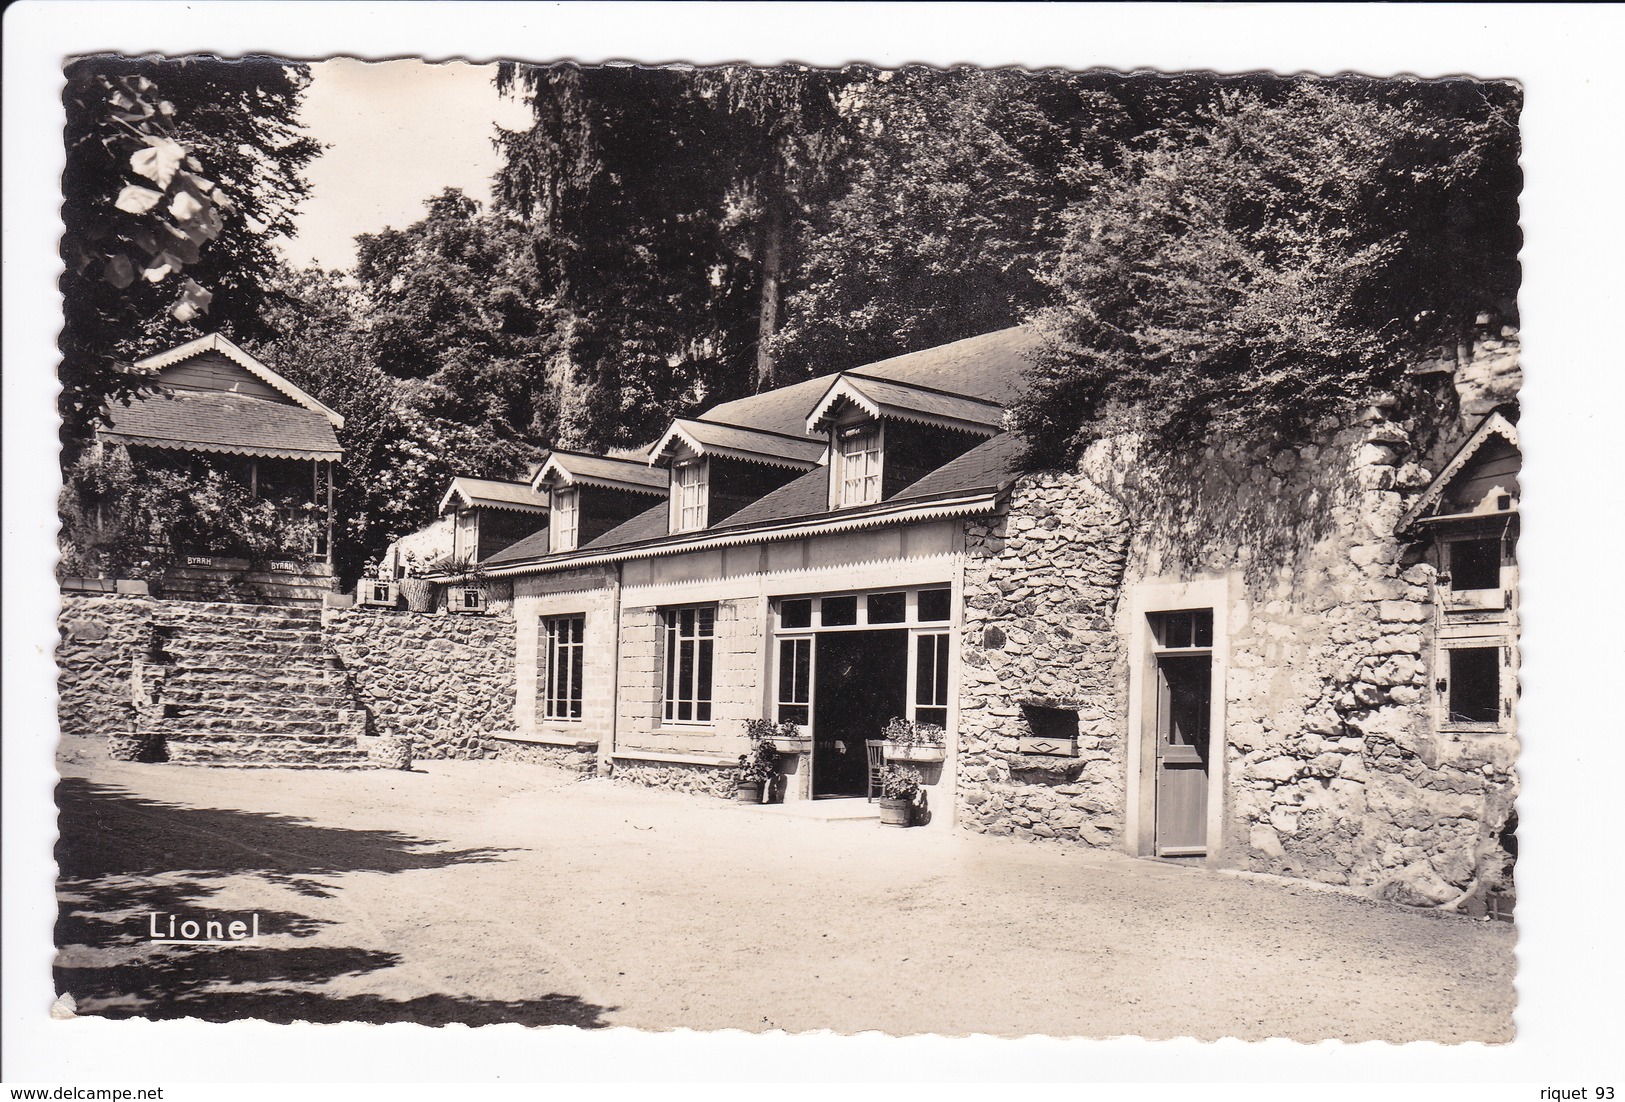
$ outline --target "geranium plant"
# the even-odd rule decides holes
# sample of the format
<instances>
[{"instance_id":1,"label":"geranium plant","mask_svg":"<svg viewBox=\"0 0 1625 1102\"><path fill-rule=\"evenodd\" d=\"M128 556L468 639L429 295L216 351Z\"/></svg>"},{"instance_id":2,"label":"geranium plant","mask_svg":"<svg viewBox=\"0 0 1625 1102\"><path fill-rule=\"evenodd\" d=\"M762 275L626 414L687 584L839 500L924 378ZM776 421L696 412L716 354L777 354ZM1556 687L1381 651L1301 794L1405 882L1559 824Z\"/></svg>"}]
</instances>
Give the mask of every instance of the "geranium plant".
<instances>
[{"instance_id":1,"label":"geranium plant","mask_svg":"<svg viewBox=\"0 0 1625 1102\"><path fill-rule=\"evenodd\" d=\"M899 746L925 746L940 747L944 745L946 733L944 728L935 724L918 722L895 716L883 729L883 737L888 741Z\"/></svg>"},{"instance_id":2,"label":"geranium plant","mask_svg":"<svg viewBox=\"0 0 1625 1102\"><path fill-rule=\"evenodd\" d=\"M753 743L770 742L776 739L794 739L800 737L798 728L795 724L787 722L776 723L770 720L753 718L744 721L747 735Z\"/></svg>"},{"instance_id":3,"label":"geranium plant","mask_svg":"<svg viewBox=\"0 0 1625 1102\"><path fill-rule=\"evenodd\" d=\"M886 765L880 773L881 790L883 798L913 801L921 790L919 775L912 769L895 765Z\"/></svg>"}]
</instances>

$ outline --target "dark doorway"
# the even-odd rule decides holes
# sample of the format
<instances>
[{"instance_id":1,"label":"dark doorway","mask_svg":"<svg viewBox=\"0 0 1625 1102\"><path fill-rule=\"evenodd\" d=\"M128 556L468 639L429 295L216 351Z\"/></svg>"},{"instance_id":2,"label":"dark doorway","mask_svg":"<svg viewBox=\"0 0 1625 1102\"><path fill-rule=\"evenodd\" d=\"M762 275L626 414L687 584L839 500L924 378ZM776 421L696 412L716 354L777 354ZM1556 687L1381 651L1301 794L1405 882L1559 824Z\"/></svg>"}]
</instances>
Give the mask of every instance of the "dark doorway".
<instances>
[{"instance_id":1,"label":"dark doorway","mask_svg":"<svg viewBox=\"0 0 1625 1102\"><path fill-rule=\"evenodd\" d=\"M866 740L879 739L887 721L906 714L908 632L900 630L826 633L817 636L813 728L812 786L814 796L864 796L867 791Z\"/></svg>"}]
</instances>

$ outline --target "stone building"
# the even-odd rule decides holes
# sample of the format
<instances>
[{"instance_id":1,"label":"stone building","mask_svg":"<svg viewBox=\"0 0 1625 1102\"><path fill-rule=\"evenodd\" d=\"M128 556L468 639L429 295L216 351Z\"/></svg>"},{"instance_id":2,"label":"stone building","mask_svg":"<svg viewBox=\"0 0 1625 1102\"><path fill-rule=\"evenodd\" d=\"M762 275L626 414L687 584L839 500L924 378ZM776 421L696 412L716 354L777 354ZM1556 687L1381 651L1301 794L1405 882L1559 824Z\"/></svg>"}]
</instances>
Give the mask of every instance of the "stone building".
<instances>
[{"instance_id":1,"label":"stone building","mask_svg":"<svg viewBox=\"0 0 1625 1102\"><path fill-rule=\"evenodd\" d=\"M1517 470L1515 334L1483 342L1453 364L1418 367L1404 412L1396 398L1288 448L1217 446L1193 455L1154 454L1130 438L1102 441L1072 471L1022 472L1003 414L1038 346L1033 332L1017 327L799 383L679 420L647 450L602 457L555 453L531 483L551 509L545 527L482 559L483 575L512 599L516 655L513 728L490 741L497 755L574 762L590 755L602 773L638 783L725 796L749 719L767 719L798 728L782 745L787 799L863 799L868 788L864 746L895 716L947 729L939 760L920 764L934 823L1320 880L1415 904L1469 906L1507 885L1515 776Z\"/></svg>"}]
</instances>

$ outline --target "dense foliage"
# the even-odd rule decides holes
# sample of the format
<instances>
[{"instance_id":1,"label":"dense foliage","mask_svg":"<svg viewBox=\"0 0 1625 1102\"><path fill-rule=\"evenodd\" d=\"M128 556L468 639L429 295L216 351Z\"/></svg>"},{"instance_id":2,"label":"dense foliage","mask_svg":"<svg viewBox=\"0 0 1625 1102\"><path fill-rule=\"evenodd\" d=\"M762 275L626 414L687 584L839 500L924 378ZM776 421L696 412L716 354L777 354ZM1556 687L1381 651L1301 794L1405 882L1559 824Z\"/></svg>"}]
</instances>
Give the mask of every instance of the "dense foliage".
<instances>
[{"instance_id":1,"label":"dense foliage","mask_svg":"<svg viewBox=\"0 0 1625 1102\"><path fill-rule=\"evenodd\" d=\"M156 578L188 552L241 557L261 566L273 559L305 559L311 555L318 529L313 507L292 498L284 500L250 494L249 487L216 469L189 471L146 465L136 469L124 447L110 447L99 453L85 452L67 473L61 506L62 524L60 572L64 575Z\"/></svg>"},{"instance_id":2,"label":"dense foliage","mask_svg":"<svg viewBox=\"0 0 1625 1102\"><path fill-rule=\"evenodd\" d=\"M1139 430L1169 446L1215 434L1250 439L1289 436L1394 386L1408 364L1427 350L1469 341L1477 328L1514 324L1518 274L1516 89L1492 84L1282 81L1261 90L1230 90L1209 108L1173 117L1114 165L1075 161L1068 174L1077 199L1066 211L1067 237L1050 280L1056 302L1038 316L1048 352L1015 416L1039 464L1064 464L1092 440L1120 429Z\"/></svg>"},{"instance_id":3,"label":"dense foliage","mask_svg":"<svg viewBox=\"0 0 1625 1102\"><path fill-rule=\"evenodd\" d=\"M210 326L247 338L266 334L263 311L275 258L270 239L291 230L293 213L307 189L300 172L320 147L297 128L296 110L309 76L303 67L270 60L161 59L94 56L66 66L63 195L64 326L61 337L64 435L71 447L80 444L107 403L136 394L148 380L131 370L133 360L199 335L204 310Z\"/></svg>"}]
</instances>

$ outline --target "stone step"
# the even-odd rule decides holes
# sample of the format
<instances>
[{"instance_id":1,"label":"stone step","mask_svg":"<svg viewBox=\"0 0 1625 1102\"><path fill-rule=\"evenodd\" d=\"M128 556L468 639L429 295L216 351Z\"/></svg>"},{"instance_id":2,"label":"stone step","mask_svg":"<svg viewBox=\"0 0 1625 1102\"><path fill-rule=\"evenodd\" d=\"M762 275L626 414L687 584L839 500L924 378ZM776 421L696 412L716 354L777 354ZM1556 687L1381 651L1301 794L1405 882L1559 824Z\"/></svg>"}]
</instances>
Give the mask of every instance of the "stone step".
<instances>
[{"instance_id":1,"label":"stone step","mask_svg":"<svg viewBox=\"0 0 1625 1102\"><path fill-rule=\"evenodd\" d=\"M155 634L158 645L166 647L179 644L206 645L235 644L245 642L256 642L285 644L321 644L322 634L318 627L304 628L218 625L200 628L194 625L177 625L160 625Z\"/></svg>"},{"instance_id":2,"label":"stone step","mask_svg":"<svg viewBox=\"0 0 1625 1102\"><path fill-rule=\"evenodd\" d=\"M226 736L218 732L173 732L166 735L164 745L168 761L173 764L229 764L267 766L278 765L302 765L309 767L360 765L367 763L366 751L352 737L307 735L283 733Z\"/></svg>"},{"instance_id":3,"label":"stone step","mask_svg":"<svg viewBox=\"0 0 1625 1102\"><path fill-rule=\"evenodd\" d=\"M150 732L168 737L173 733L218 733L224 735L253 737L263 733L341 737L353 737L358 721L350 718L304 719L242 715L215 715L195 713L153 719L146 727Z\"/></svg>"},{"instance_id":4,"label":"stone step","mask_svg":"<svg viewBox=\"0 0 1625 1102\"><path fill-rule=\"evenodd\" d=\"M278 703L251 702L225 698L216 700L186 701L160 700L166 707L165 719L177 719L192 716L222 718L245 718L273 727L285 721L315 720L344 723L357 710L344 703L325 704L301 700L294 697Z\"/></svg>"},{"instance_id":5,"label":"stone step","mask_svg":"<svg viewBox=\"0 0 1625 1102\"><path fill-rule=\"evenodd\" d=\"M220 675L225 679L293 678L299 681L325 680L328 676L337 676L342 672L327 660L292 656L278 661L274 656L192 655L168 655L166 661L153 663L158 669L176 673L207 676Z\"/></svg>"},{"instance_id":6,"label":"stone step","mask_svg":"<svg viewBox=\"0 0 1625 1102\"><path fill-rule=\"evenodd\" d=\"M219 640L199 640L188 637L180 637L159 643L164 654L175 658L211 656L246 658L295 658L323 660L327 652L319 641L302 642L262 641L247 639Z\"/></svg>"},{"instance_id":7,"label":"stone step","mask_svg":"<svg viewBox=\"0 0 1625 1102\"><path fill-rule=\"evenodd\" d=\"M222 769L267 769L352 771L384 768L367 760L353 760L312 762L271 760L265 761L201 760L172 760L167 763L173 765Z\"/></svg>"},{"instance_id":8,"label":"stone step","mask_svg":"<svg viewBox=\"0 0 1625 1102\"><path fill-rule=\"evenodd\" d=\"M354 710L357 706L340 684L312 684L305 682L271 685L245 680L240 684L229 684L213 681L194 681L182 678L166 681L160 696L160 703L197 707L229 707L234 709L249 705L272 707L332 707L344 710Z\"/></svg>"},{"instance_id":9,"label":"stone step","mask_svg":"<svg viewBox=\"0 0 1625 1102\"><path fill-rule=\"evenodd\" d=\"M213 602L167 601L154 608L154 622L158 624L198 625L211 624L238 624L251 623L266 626L320 626L322 610L253 604L240 604Z\"/></svg>"}]
</instances>

